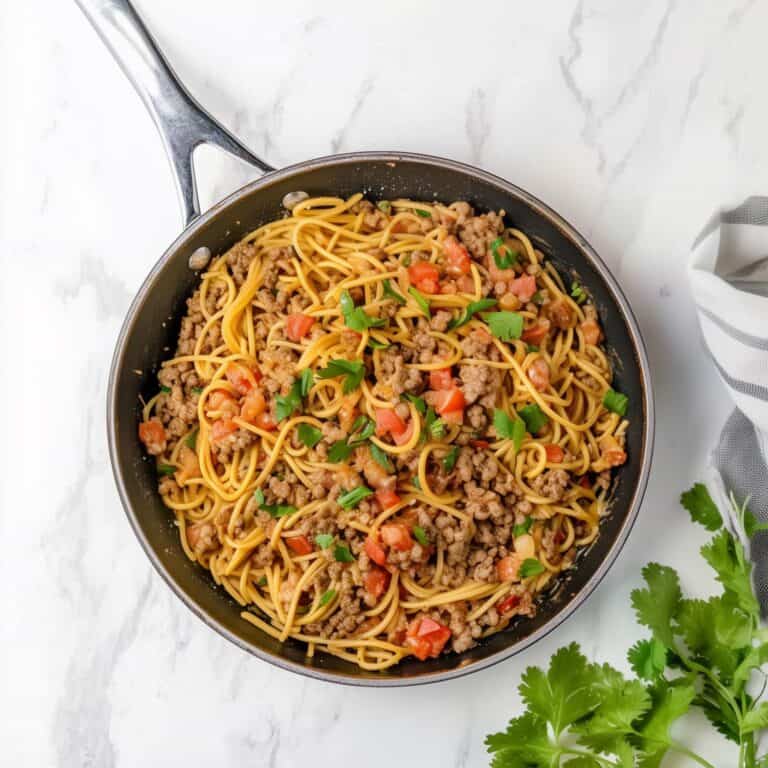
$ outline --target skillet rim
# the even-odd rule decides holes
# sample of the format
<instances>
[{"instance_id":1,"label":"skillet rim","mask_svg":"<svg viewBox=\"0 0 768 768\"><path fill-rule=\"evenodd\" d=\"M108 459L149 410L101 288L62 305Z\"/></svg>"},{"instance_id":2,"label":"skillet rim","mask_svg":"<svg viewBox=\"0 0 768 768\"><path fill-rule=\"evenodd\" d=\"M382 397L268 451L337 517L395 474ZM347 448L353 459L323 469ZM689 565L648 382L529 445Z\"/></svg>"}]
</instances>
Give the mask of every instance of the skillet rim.
<instances>
[{"instance_id":1,"label":"skillet rim","mask_svg":"<svg viewBox=\"0 0 768 768\"><path fill-rule=\"evenodd\" d=\"M188 225L166 249L147 275L130 305L117 337L109 372L106 406L108 449L112 471L122 506L135 535L152 565L172 591L191 611L209 627L244 651L282 669L321 681L361 687L404 687L448 681L488 668L520 653L548 635L567 620L594 592L620 554L635 523L647 488L655 437L655 411L649 361L638 323L627 299L613 275L589 242L563 217L532 194L496 175L462 162L427 154L395 151L361 151L324 156L300 162L266 174L224 197ZM637 482L633 490L627 514L605 557L585 584L564 607L542 626L512 645L478 661L451 669L409 677L382 677L347 675L300 664L247 643L207 613L176 582L172 574L161 562L143 531L128 497L124 468L119 464L116 432L117 412L116 380L122 365L126 344L155 280L187 240L239 199L270 185L308 170L368 161L397 163L403 161L416 162L466 174L502 189L548 220L574 243L603 279L614 303L625 320L640 372L640 383L643 395L642 458Z\"/></svg>"}]
</instances>

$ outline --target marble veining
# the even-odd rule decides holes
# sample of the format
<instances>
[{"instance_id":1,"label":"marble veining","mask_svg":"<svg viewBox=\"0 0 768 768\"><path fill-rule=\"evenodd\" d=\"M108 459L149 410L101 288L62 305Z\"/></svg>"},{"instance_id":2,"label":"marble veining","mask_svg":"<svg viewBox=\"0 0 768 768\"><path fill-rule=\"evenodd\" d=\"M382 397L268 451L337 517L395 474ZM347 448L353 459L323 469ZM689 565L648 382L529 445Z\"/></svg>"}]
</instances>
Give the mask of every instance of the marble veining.
<instances>
[{"instance_id":1,"label":"marble veining","mask_svg":"<svg viewBox=\"0 0 768 768\"><path fill-rule=\"evenodd\" d=\"M644 332L653 372L659 418L655 462L641 516L617 564L587 603L557 631L529 651L490 670L437 686L382 691L342 688L294 676L251 658L210 631L178 601L151 568L123 516L109 467L104 426L106 380L115 339L133 294L180 226L174 189L155 129L136 95L74 4L32 2L5 4L0 11L0 89L5 119L0 121L0 341L5 351L6 375L0 377L0 401L6 404L0 454L0 610L0 725L4 765L90 767L246 765L260 767L434 765L464 768L487 765L482 739L518 711L517 684L526 665L545 662L558 645L578 640L588 654L624 668L626 650L639 636L627 598L650 558L678 567L687 590L706 594L712 580L694 552L705 539L677 512L676 495L705 473L709 452L731 406L702 348L683 269L691 243L717 205L766 190L768 111L762 78L768 3L757 0L613 2L606 0L559 0L539 4L355 3L344 0L266 4L232 0L222 3L135 0L148 24L194 95L269 163L278 167L331 152L378 148L427 152L477 164L530 190L564 215L587 236L622 283ZM203 207L257 176L254 170L209 148L195 155ZM693 720L684 734L716 765L729 765L730 749L701 722Z\"/></svg>"}]
</instances>

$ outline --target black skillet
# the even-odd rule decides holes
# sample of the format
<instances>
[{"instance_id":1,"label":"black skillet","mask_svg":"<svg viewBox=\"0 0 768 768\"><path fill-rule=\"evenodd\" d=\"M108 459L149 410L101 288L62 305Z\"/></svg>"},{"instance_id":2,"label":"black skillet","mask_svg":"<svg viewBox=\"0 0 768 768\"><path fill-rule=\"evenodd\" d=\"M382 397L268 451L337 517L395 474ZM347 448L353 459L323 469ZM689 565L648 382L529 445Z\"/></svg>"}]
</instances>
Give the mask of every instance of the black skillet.
<instances>
[{"instance_id":1,"label":"black skillet","mask_svg":"<svg viewBox=\"0 0 768 768\"><path fill-rule=\"evenodd\" d=\"M654 430L653 404L647 358L637 323L618 284L590 245L559 215L529 193L496 176L458 162L425 155L396 152L359 152L319 158L276 171L257 157L205 112L183 88L128 0L78 0L81 7L139 92L160 130L174 172L183 210L185 229L155 264L131 306L117 341L109 379L107 421L110 455L118 490L131 525L150 560L177 596L205 623L243 649L282 668L332 682L377 686L411 685L445 680L490 666L525 649L559 625L587 599L617 557L637 515L648 477ZM187 266L190 255L203 246L218 254L253 229L284 214L281 202L285 194L299 190L315 195L347 196L362 190L375 199L466 200L481 210L506 210L508 223L525 231L565 275L576 273L595 299L608 342L617 362L615 387L629 396L628 463L621 469L611 513L602 523L600 536L542 605L534 620L521 620L461 655L449 654L424 662L409 659L384 673L365 672L340 659L319 654L307 661L304 646L291 641L281 644L240 618L238 605L215 586L208 573L185 558L169 513L159 498L153 461L147 461L137 438L141 399L155 393L157 365L174 346L186 301L200 277ZM207 141L263 170L266 175L235 192L200 215L191 156L195 147Z\"/></svg>"}]
</instances>

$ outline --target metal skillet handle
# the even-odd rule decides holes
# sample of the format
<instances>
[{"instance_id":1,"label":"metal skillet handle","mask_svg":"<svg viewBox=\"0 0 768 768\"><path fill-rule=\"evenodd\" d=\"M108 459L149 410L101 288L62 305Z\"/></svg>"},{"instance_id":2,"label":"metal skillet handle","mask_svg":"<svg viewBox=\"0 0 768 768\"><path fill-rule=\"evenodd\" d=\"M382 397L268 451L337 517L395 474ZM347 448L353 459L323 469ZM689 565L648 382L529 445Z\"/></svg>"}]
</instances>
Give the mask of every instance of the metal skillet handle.
<instances>
[{"instance_id":1,"label":"metal skillet handle","mask_svg":"<svg viewBox=\"0 0 768 768\"><path fill-rule=\"evenodd\" d=\"M136 12L129 0L77 0L78 4L133 84L149 111L160 133L174 173L185 226L200 214L199 204L192 157L194 149L202 143L213 144L265 172L275 169L256 156L233 135L200 106L181 83Z\"/></svg>"}]
</instances>

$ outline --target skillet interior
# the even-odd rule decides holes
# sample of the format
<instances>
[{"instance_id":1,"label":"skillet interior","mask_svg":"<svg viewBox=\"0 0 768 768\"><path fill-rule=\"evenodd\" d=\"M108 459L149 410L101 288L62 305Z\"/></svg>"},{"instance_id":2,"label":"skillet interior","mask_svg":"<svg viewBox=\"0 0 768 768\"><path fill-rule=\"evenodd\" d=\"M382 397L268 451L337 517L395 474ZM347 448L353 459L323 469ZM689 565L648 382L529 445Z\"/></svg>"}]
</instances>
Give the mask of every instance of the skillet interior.
<instances>
[{"instance_id":1,"label":"skillet interior","mask_svg":"<svg viewBox=\"0 0 768 768\"><path fill-rule=\"evenodd\" d=\"M652 399L644 350L635 322L615 282L586 242L559 217L530 195L494 176L451 161L397 153L358 153L311 161L269 174L225 199L190 226L162 256L135 299L120 336L113 362L108 399L108 431L113 468L122 500L135 531L155 567L187 605L208 624L252 654L292 670L333 681L367 685L408 685L449 678L485 667L522 650L563 621L596 586L619 551L635 519L647 478L653 431ZM452 654L428 661L407 660L383 673L367 673L341 660L320 654L307 663L302 645L291 642L281 645L239 617L240 607L220 588L215 588L209 574L184 556L170 513L159 500L154 462L146 460L137 436L141 396L148 399L157 391L156 366L174 350L185 302L199 279L187 267L188 256L199 246L208 246L216 255L253 229L284 214L280 203L285 193L299 189L314 194L348 195L361 190L374 199L408 198L443 201L466 200L481 210L505 209L507 223L524 230L565 275L574 270L594 297L610 348L615 352L615 387L629 396L628 462L620 471L611 514L602 523L600 536L532 620L523 620L461 655Z\"/></svg>"}]
</instances>

